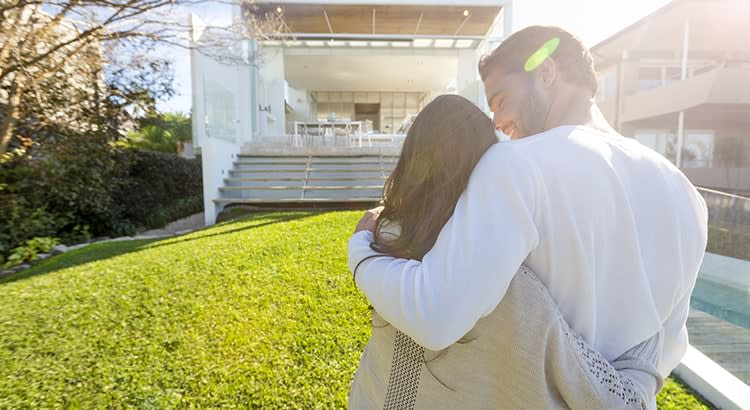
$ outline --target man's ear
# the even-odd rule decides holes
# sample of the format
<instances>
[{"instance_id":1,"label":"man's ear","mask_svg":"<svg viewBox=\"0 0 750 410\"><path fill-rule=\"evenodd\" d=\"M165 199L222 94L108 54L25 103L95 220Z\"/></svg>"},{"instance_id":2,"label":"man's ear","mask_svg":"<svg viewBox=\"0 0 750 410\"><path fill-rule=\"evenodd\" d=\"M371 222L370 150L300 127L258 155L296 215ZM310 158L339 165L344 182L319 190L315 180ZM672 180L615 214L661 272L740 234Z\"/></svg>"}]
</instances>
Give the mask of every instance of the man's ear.
<instances>
[{"instance_id":1,"label":"man's ear","mask_svg":"<svg viewBox=\"0 0 750 410\"><path fill-rule=\"evenodd\" d=\"M538 77L541 81L542 84L546 87L552 86L557 80L558 74L558 69L556 61L551 58L546 58L540 65L537 69Z\"/></svg>"}]
</instances>

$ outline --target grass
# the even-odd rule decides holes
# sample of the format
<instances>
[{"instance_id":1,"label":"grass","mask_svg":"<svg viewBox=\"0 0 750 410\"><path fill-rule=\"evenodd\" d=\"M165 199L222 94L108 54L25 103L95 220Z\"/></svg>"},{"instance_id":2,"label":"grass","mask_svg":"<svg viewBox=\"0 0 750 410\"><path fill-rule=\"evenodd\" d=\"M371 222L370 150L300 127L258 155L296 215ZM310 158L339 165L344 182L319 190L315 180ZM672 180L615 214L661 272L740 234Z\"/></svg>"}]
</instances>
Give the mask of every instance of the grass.
<instances>
[{"instance_id":1,"label":"grass","mask_svg":"<svg viewBox=\"0 0 750 410\"><path fill-rule=\"evenodd\" d=\"M294 212L260 214L175 238L96 244L46 260L26 272L0 280L0 408L300 408L345 408L349 385L371 330L367 300L354 286L346 265L346 242L361 211L326 213ZM697 399L670 380L658 399L665 408L700 408Z\"/></svg>"},{"instance_id":2,"label":"grass","mask_svg":"<svg viewBox=\"0 0 750 410\"><path fill-rule=\"evenodd\" d=\"M695 409L714 409L714 407L708 404L698 395L688 387L683 384L680 380L672 378L668 378L665 382L664 386L657 396L657 402L659 409L672 410Z\"/></svg>"}]
</instances>

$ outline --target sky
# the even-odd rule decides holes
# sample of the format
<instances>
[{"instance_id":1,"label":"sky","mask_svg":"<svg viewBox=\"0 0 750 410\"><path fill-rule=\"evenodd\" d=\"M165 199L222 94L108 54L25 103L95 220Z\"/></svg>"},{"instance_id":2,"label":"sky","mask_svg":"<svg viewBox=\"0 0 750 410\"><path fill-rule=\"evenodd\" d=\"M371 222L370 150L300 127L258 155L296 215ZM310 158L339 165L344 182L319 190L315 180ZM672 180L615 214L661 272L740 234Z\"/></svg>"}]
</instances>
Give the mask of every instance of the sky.
<instances>
[{"instance_id":1,"label":"sky","mask_svg":"<svg viewBox=\"0 0 750 410\"><path fill-rule=\"evenodd\" d=\"M518 30L531 25L554 25L559 26L577 35L587 46L591 47L668 3L670 0L515 0L513 7L513 29ZM164 46L158 53L171 57L174 62L174 70L176 95L157 104L160 111L189 113L191 104L190 63L188 50ZM184 12L193 12L209 25L228 25L231 20L231 9L227 4L206 2L191 7Z\"/></svg>"}]
</instances>

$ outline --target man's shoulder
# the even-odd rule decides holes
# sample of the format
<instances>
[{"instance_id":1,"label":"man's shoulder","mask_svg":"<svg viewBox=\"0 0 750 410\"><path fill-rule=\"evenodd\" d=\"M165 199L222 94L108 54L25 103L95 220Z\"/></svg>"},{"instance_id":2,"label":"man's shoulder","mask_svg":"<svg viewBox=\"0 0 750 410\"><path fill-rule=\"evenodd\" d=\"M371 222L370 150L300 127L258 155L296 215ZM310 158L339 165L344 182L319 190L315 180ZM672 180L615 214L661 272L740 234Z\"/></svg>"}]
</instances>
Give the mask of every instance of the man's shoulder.
<instances>
[{"instance_id":1,"label":"man's shoulder","mask_svg":"<svg viewBox=\"0 0 750 410\"><path fill-rule=\"evenodd\" d=\"M472 172L469 185L474 187L503 186L507 188L520 186L533 187L539 182L540 172L533 156L529 156L529 151L508 143L498 142L488 149L477 164Z\"/></svg>"}]
</instances>

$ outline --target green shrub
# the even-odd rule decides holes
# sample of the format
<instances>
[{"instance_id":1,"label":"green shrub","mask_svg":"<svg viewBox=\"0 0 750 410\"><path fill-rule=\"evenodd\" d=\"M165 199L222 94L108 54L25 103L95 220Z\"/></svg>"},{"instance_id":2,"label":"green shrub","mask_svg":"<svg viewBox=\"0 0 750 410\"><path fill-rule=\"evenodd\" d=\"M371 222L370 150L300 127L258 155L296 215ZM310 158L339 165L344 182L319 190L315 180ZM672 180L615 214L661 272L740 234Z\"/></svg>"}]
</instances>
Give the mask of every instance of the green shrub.
<instances>
[{"instance_id":1,"label":"green shrub","mask_svg":"<svg viewBox=\"0 0 750 410\"><path fill-rule=\"evenodd\" d=\"M163 114L157 113L153 113L138 121L137 129L128 132L125 139L118 141L117 145L126 148L132 148L169 153L176 153L178 142L192 141L192 127L190 117L184 115L179 113L169 113Z\"/></svg>"},{"instance_id":2,"label":"green shrub","mask_svg":"<svg viewBox=\"0 0 750 410\"><path fill-rule=\"evenodd\" d=\"M27 241L24 245L14 248L3 264L3 268L7 268L38 259L38 254L48 252L59 243L58 238L46 237L36 237Z\"/></svg>"},{"instance_id":3,"label":"green shrub","mask_svg":"<svg viewBox=\"0 0 750 410\"><path fill-rule=\"evenodd\" d=\"M50 144L32 151L30 155L0 165L0 257L9 257L11 251L34 237L57 237L65 244L82 242L96 236L120 236L131 235L141 226L153 228L202 210L202 174L200 161L181 158L176 155L132 149L115 149L93 136L88 140L82 136L64 138L58 145Z\"/></svg>"},{"instance_id":4,"label":"green shrub","mask_svg":"<svg viewBox=\"0 0 750 410\"><path fill-rule=\"evenodd\" d=\"M119 173L113 182L112 196L125 219L136 225L154 228L162 226L166 223L200 211L202 207L202 176L201 165L198 160L181 158L174 154L132 149L121 149L116 152L115 159Z\"/></svg>"}]
</instances>

